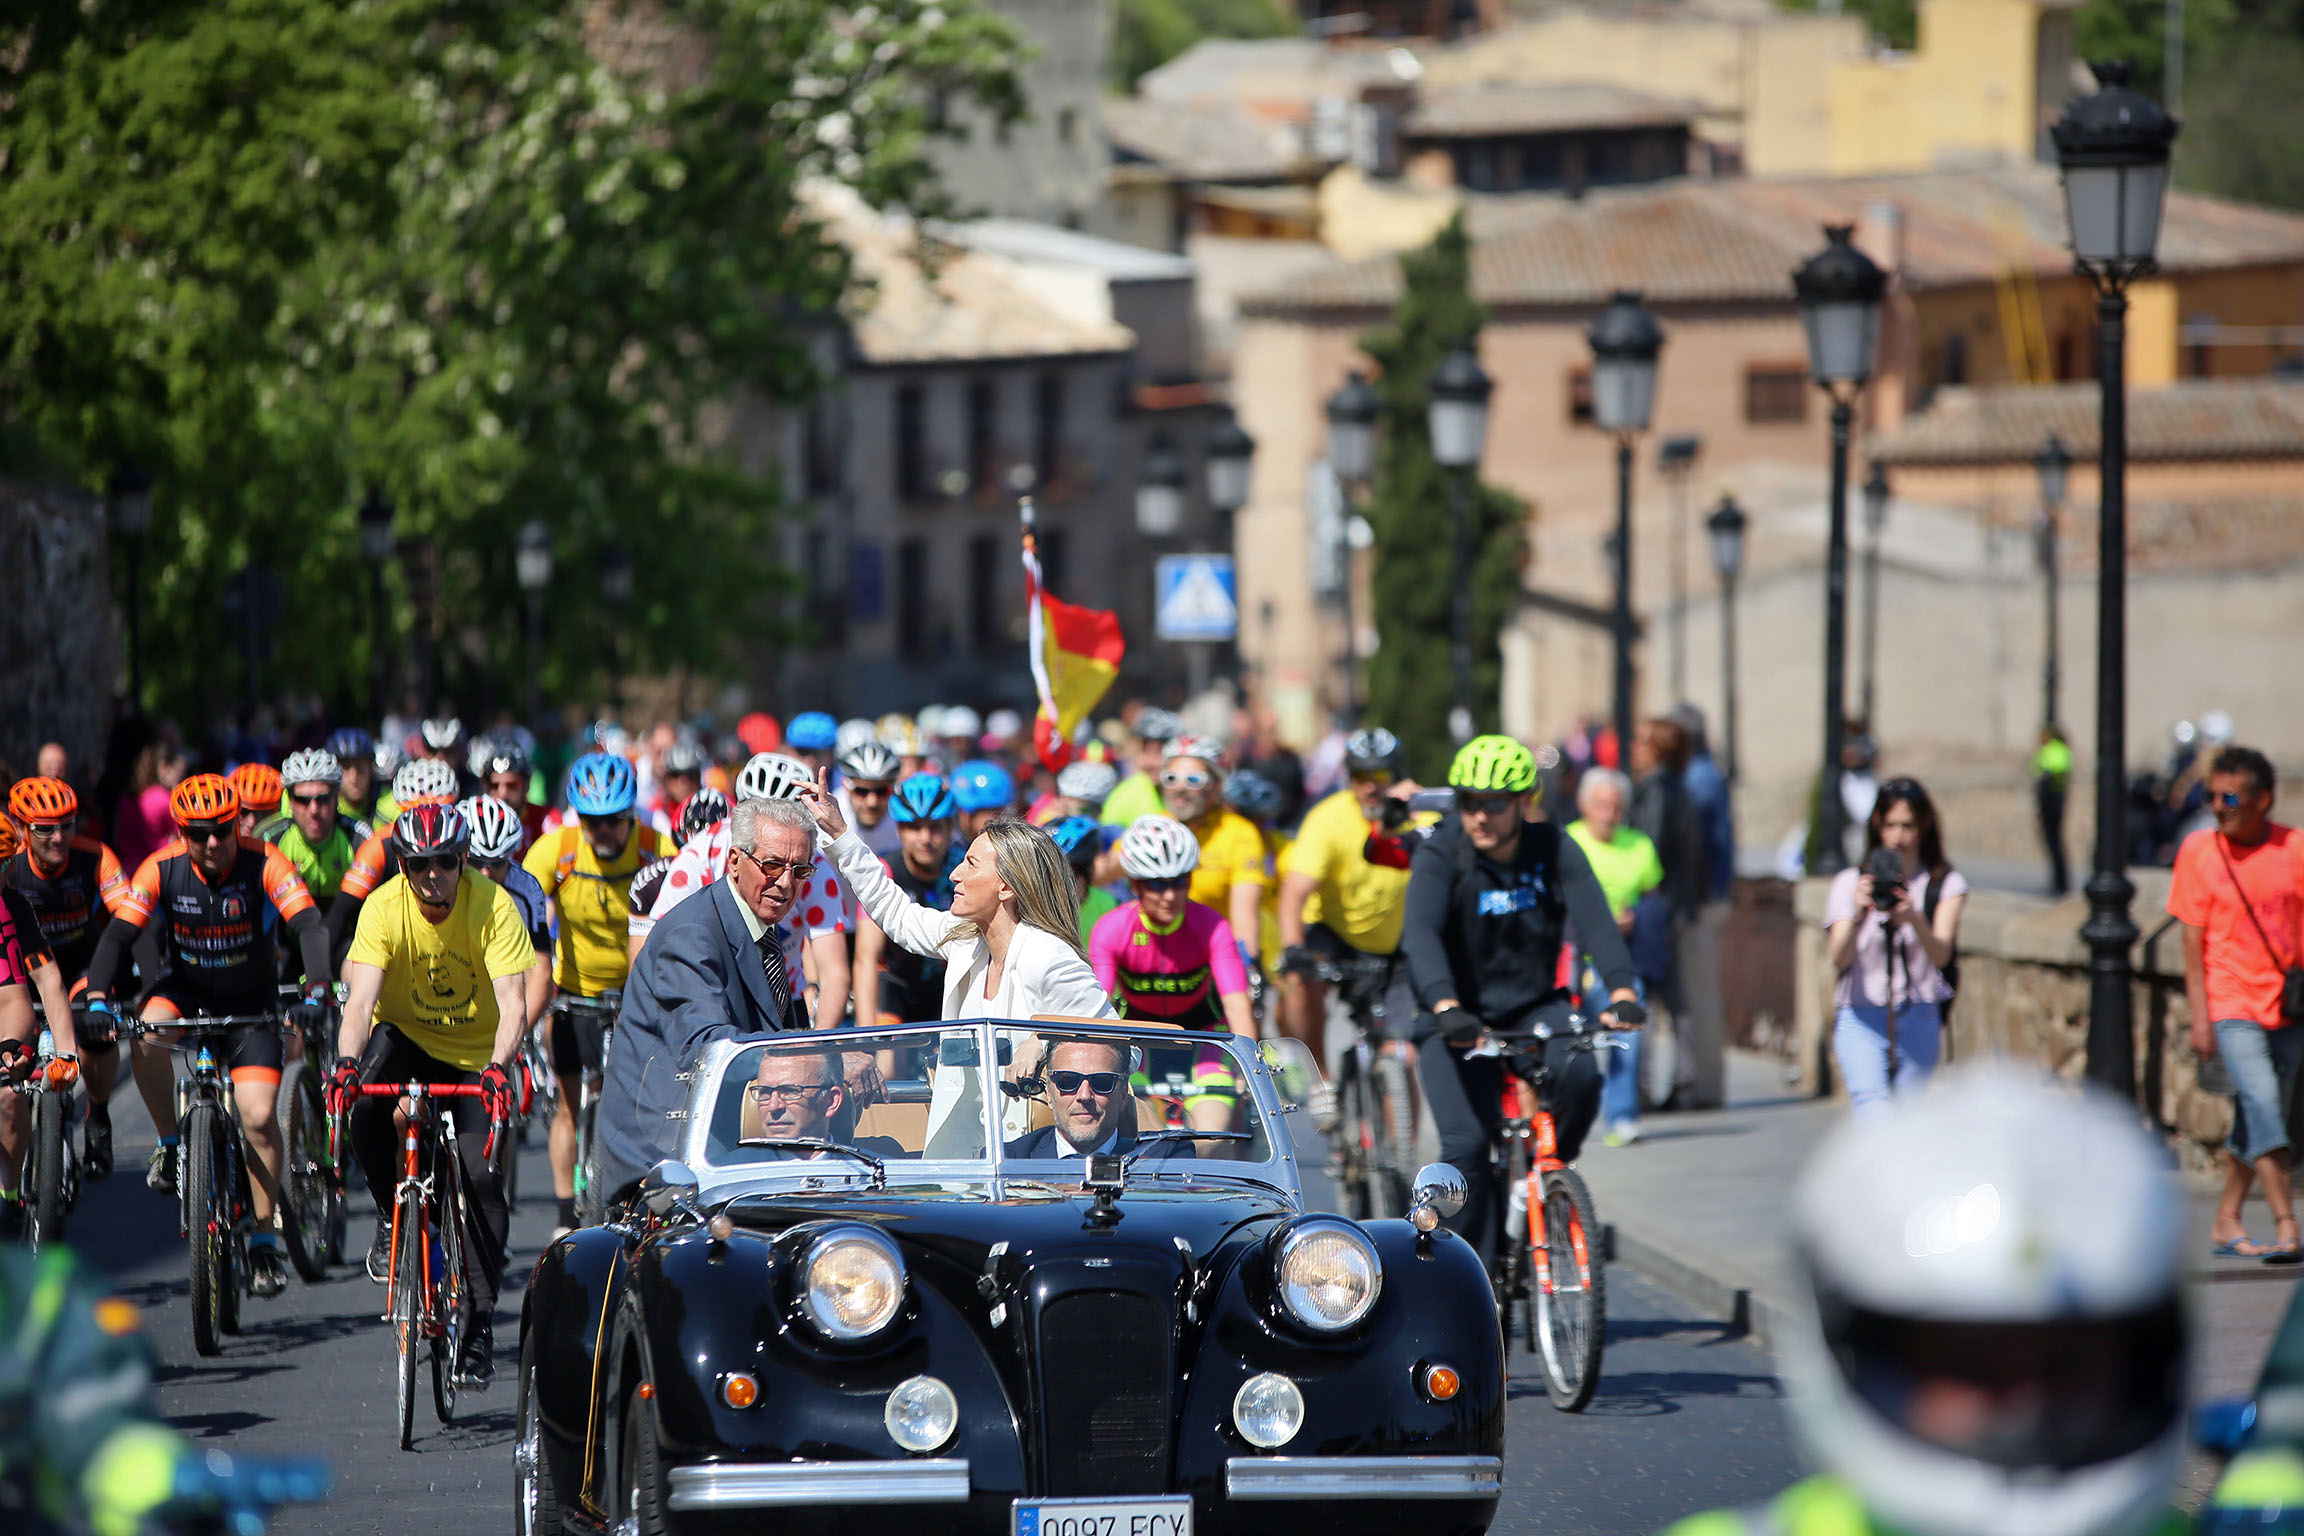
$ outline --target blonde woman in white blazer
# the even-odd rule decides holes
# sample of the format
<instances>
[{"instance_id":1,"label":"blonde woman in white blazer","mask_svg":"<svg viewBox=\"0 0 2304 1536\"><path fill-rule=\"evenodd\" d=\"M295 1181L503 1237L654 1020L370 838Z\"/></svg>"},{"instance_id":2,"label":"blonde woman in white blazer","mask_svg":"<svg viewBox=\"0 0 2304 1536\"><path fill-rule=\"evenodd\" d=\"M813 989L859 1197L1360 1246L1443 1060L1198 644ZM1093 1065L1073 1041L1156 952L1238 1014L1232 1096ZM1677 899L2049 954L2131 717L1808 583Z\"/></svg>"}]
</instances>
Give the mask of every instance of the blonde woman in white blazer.
<instances>
[{"instance_id":1,"label":"blonde woman in white blazer","mask_svg":"<svg viewBox=\"0 0 2304 1536\"><path fill-rule=\"evenodd\" d=\"M941 1016L946 1019L1031 1019L1035 1014L1117 1019L1110 996L1098 982L1079 941L1076 886L1064 855L1045 831L1015 818L996 821L974 839L952 877L953 899L948 913L916 903L897 886L876 855L845 822L821 772L817 786L799 790L829 842L828 850L863 910L897 943L919 954L941 957L947 962ZM974 1156L978 1147L955 1148L939 1133L948 1126L962 1136L982 1113L974 1102L975 1073L939 1069L930 1119L929 1149Z\"/></svg>"}]
</instances>

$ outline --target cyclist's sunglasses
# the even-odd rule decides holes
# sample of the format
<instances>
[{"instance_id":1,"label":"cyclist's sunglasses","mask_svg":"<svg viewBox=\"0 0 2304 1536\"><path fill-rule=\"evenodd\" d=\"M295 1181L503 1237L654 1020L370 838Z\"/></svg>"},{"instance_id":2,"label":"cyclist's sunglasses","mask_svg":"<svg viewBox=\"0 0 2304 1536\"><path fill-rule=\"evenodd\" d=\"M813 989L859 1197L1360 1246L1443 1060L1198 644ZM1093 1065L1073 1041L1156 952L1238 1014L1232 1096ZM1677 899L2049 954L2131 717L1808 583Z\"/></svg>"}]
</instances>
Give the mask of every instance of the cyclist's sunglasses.
<instances>
[{"instance_id":1,"label":"cyclist's sunglasses","mask_svg":"<svg viewBox=\"0 0 2304 1536\"><path fill-rule=\"evenodd\" d=\"M510 859L480 860L476 859L471 861L473 866L500 884L509 872Z\"/></svg>"},{"instance_id":2,"label":"cyclist's sunglasses","mask_svg":"<svg viewBox=\"0 0 2304 1536\"><path fill-rule=\"evenodd\" d=\"M1455 803L1459 809L1468 814L1492 816L1506 814L1516 806L1518 797L1509 793L1489 793L1475 794L1458 791L1455 797Z\"/></svg>"},{"instance_id":3,"label":"cyclist's sunglasses","mask_svg":"<svg viewBox=\"0 0 2304 1536\"><path fill-rule=\"evenodd\" d=\"M1187 771L1167 771L1162 774L1160 781L1164 787L1179 788L1204 788L1211 782L1211 777L1208 773Z\"/></svg>"},{"instance_id":4,"label":"cyclist's sunglasses","mask_svg":"<svg viewBox=\"0 0 2304 1536\"><path fill-rule=\"evenodd\" d=\"M892 786L887 783L874 783L852 780L848 786L851 797L860 797L886 798L892 793Z\"/></svg>"},{"instance_id":5,"label":"cyclist's sunglasses","mask_svg":"<svg viewBox=\"0 0 2304 1536\"><path fill-rule=\"evenodd\" d=\"M1084 1088L1095 1097L1109 1097L1116 1092L1122 1079L1121 1074L1113 1071L1083 1072L1068 1070L1054 1070L1047 1074L1048 1081L1059 1094L1068 1096L1077 1094Z\"/></svg>"},{"instance_id":6,"label":"cyclist's sunglasses","mask_svg":"<svg viewBox=\"0 0 2304 1536\"><path fill-rule=\"evenodd\" d=\"M314 795L291 795L291 800L296 805L309 808L317 808L333 804L336 798L331 792Z\"/></svg>"},{"instance_id":7,"label":"cyclist's sunglasses","mask_svg":"<svg viewBox=\"0 0 2304 1536\"><path fill-rule=\"evenodd\" d=\"M403 871L411 876L431 874L456 869L462 862L461 856L453 853L428 856L402 857L401 864Z\"/></svg>"},{"instance_id":8,"label":"cyclist's sunglasses","mask_svg":"<svg viewBox=\"0 0 2304 1536\"><path fill-rule=\"evenodd\" d=\"M587 831L604 833L620 830L631 824L633 818L630 812L618 815L608 816L580 815L580 821Z\"/></svg>"},{"instance_id":9,"label":"cyclist's sunglasses","mask_svg":"<svg viewBox=\"0 0 2304 1536\"><path fill-rule=\"evenodd\" d=\"M1388 770L1376 770L1372 771L1356 771L1348 774L1353 783L1372 783L1380 787L1387 787L1394 782L1394 774Z\"/></svg>"},{"instance_id":10,"label":"cyclist's sunglasses","mask_svg":"<svg viewBox=\"0 0 2304 1536\"><path fill-rule=\"evenodd\" d=\"M229 840L237 835L237 821L227 822L189 822L181 825L181 835L187 843L194 845Z\"/></svg>"},{"instance_id":11,"label":"cyclist's sunglasses","mask_svg":"<svg viewBox=\"0 0 2304 1536\"><path fill-rule=\"evenodd\" d=\"M2212 804L2225 809L2238 809L2247 797L2238 793L2227 792L2211 796Z\"/></svg>"},{"instance_id":12,"label":"cyclist's sunglasses","mask_svg":"<svg viewBox=\"0 0 2304 1536\"><path fill-rule=\"evenodd\" d=\"M776 1085L754 1083L747 1086L754 1100L793 1103L803 1102L812 1095L840 1085L831 1081L810 1084Z\"/></svg>"},{"instance_id":13,"label":"cyclist's sunglasses","mask_svg":"<svg viewBox=\"0 0 2304 1536\"><path fill-rule=\"evenodd\" d=\"M781 882L787 874L797 877L805 874L813 865L813 860L800 862L763 858L741 849L731 849L732 855L748 860L756 866L768 885L773 886Z\"/></svg>"},{"instance_id":14,"label":"cyclist's sunglasses","mask_svg":"<svg viewBox=\"0 0 2304 1536\"><path fill-rule=\"evenodd\" d=\"M1138 890L1155 893L1171 893L1188 889L1191 879L1187 876L1159 879L1136 879L1132 882Z\"/></svg>"}]
</instances>

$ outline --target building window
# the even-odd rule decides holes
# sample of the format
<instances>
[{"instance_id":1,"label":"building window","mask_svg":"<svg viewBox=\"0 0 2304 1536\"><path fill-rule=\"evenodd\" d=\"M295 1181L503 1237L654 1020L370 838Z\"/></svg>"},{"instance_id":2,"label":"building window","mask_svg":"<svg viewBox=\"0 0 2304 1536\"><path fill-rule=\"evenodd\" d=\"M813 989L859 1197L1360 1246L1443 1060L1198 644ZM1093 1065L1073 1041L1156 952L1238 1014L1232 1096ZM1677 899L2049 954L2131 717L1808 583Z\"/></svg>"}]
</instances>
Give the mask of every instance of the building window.
<instances>
[{"instance_id":1,"label":"building window","mask_svg":"<svg viewBox=\"0 0 2304 1536\"><path fill-rule=\"evenodd\" d=\"M827 496L837 492L841 483L841 468L839 460L839 426L834 401L820 395L809 407L803 425L803 470L806 495Z\"/></svg>"},{"instance_id":2,"label":"building window","mask_svg":"<svg viewBox=\"0 0 2304 1536\"><path fill-rule=\"evenodd\" d=\"M970 595L969 641L973 649L980 653L990 652L1000 644L1003 607L1001 597L1000 566L1004 540L995 535L977 535L969 541L967 559L967 585Z\"/></svg>"},{"instance_id":3,"label":"building window","mask_svg":"<svg viewBox=\"0 0 2304 1536\"><path fill-rule=\"evenodd\" d=\"M858 623L878 623L886 616L886 595L883 551L877 543L858 540L849 544L849 611Z\"/></svg>"},{"instance_id":4,"label":"building window","mask_svg":"<svg viewBox=\"0 0 2304 1536\"><path fill-rule=\"evenodd\" d=\"M970 487L980 493L996 491L999 483L997 412L997 384L992 380L978 379L968 385L966 422Z\"/></svg>"},{"instance_id":5,"label":"building window","mask_svg":"<svg viewBox=\"0 0 2304 1536\"><path fill-rule=\"evenodd\" d=\"M1589 367L1580 366L1570 370L1566 387L1569 423L1573 426L1588 426L1593 423L1594 413L1591 372Z\"/></svg>"},{"instance_id":6,"label":"building window","mask_svg":"<svg viewBox=\"0 0 2304 1536\"><path fill-rule=\"evenodd\" d=\"M1061 477L1065 426L1063 379L1058 373L1045 373L1035 379L1035 433L1034 464L1037 486L1044 488L1055 486Z\"/></svg>"},{"instance_id":7,"label":"building window","mask_svg":"<svg viewBox=\"0 0 2304 1536\"><path fill-rule=\"evenodd\" d=\"M1946 386L1957 386L1966 384L1968 375L1966 338L1963 333L1955 331L1946 336L1942 345L1939 383Z\"/></svg>"},{"instance_id":8,"label":"building window","mask_svg":"<svg viewBox=\"0 0 2304 1536\"><path fill-rule=\"evenodd\" d=\"M900 660L915 661L927 659L929 624L928 546L925 538L913 537L902 541L897 548L896 603L897 646Z\"/></svg>"},{"instance_id":9,"label":"building window","mask_svg":"<svg viewBox=\"0 0 2304 1536\"><path fill-rule=\"evenodd\" d=\"M1756 365L1747 368L1745 376L1745 419L1751 424L1798 424L1806 419L1809 382L1806 366Z\"/></svg>"},{"instance_id":10,"label":"building window","mask_svg":"<svg viewBox=\"0 0 2304 1536\"><path fill-rule=\"evenodd\" d=\"M899 502L910 503L925 500L929 493L926 432L926 402L924 386L909 383L896 390L894 418L896 491Z\"/></svg>"}]
</instances>

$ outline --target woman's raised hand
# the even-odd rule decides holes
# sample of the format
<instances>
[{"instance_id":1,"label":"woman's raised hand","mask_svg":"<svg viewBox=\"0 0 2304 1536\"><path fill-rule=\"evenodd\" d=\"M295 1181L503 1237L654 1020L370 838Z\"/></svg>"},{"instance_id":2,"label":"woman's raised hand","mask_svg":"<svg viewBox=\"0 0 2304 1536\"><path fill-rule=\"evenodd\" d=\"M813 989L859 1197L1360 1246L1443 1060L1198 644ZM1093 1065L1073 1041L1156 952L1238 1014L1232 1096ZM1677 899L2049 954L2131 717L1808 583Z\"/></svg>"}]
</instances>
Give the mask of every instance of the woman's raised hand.
<instances>
[{"instance_id":1,"label":"woman's raised hand","mask_svg":"<svg viewBox=\"0 0 2304 1536\"><path fill-rule=\"evenodd\" d=\"M828 786L830 768L826 766L818 769L816 782L813 786L803 785L797 787L797 795L810 809L820 829L828 840L836 840L847 830L835 797Z\"/></svg>"}]
</instances>

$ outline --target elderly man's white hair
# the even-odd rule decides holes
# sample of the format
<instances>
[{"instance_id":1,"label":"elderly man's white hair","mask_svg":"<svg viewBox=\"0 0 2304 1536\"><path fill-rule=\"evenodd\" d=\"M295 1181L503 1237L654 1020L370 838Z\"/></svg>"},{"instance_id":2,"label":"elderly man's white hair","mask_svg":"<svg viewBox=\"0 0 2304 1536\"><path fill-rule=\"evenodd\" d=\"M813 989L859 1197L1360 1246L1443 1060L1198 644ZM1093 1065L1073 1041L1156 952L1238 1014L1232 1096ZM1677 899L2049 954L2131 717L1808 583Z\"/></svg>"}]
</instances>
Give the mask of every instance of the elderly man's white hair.
<instances>
[{"instance_id":1,"label":"elderly man's white hair","mask_svg":"<svg viewBox=\"0 0 2304 1536\"><path fill-rule=\"evenodd\" d=\"M1618 770L1602 766L1593 766L1581 775L1577 788L1577 803L1580 810L1586 803L1587 797L1602 788L1613 789L1628 806L1632 787L1628 778Z\"/></svg>"},{"instance_id":2,"label":"elderly man's white hair","mask_svg":"<svg viewBox=\"0 0 2304 1536\"><path fill-rule=\"evenodd\" d=\"M785 799L748 798L738 801L732 813L730 828L731 846L752 854L757 851L757 837L763 823L786 826L802 834L814 850L817 828L813 815L801 801Z\"/></svg>"}]
</instances>

